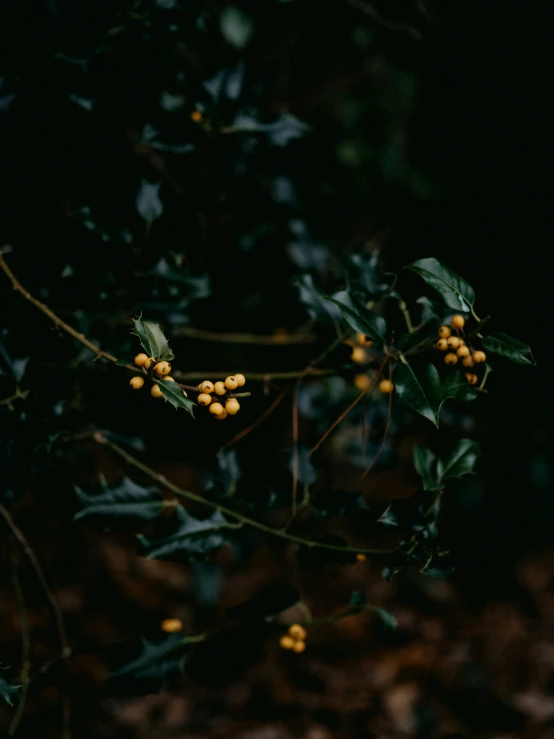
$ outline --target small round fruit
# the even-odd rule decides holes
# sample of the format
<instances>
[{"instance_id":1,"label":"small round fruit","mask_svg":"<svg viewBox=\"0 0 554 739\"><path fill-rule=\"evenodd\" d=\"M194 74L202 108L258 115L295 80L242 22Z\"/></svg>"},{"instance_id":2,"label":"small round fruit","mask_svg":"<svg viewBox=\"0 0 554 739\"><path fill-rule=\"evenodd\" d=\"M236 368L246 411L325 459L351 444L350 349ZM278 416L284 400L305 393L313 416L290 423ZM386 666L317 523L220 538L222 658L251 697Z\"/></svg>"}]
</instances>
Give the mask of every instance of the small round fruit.
<instances>
[{"instance_id":1,"label":"small round fruit","mask_svg":"<svg viewBox=\"0 0 554 739\"><path fill-rule=\"evenodd\" d=\"M452 336L447 339L447 344L449 348L453 349L457 349L460 345L460 341L459 337L455 336Z\"/></svg>"},{"instance_id":2,"label":"small round fruit","mask_svg":"<svg viewBox=\"0 0 554 739\"><path fill-rule=\"evenodd\" d=\"M466 345L466 341L462 338L460 336L460 346L464 346Z\"/></svg>"},{"instance_id":3,"label":"small round fruit","mask_svg":"<svg viewBox=\"0 0 554 739\"><path fill-rule=\"evenodd\" d=\"M306 629L299 624L292 624L289 628L288 632L291 637L295 640L304 640L307 635Z\"/></svg>"},{"instance_id":4,"label":"small round fruit","mask_svg":"<svg viewBox=\"0 0 554 739\"><path fill-rule=\"evenodd\" d=\"M357 331L356 336L356 341L359 345L366 346L372 346L373 342L366 337L363 333Z\"/></svg>"},{"instance_id":5,"label":"small round fruit","mask_svg":"<svg viewBox=\"0 0 554 739\"><path fill-rule=\"evenodd\" d=\"M155 359L151 357L147 357L147 359L144 363L143 367L148 370L156 361Z\"/></svg>"},{"instance_id":6,"label":"small round fruit","mask_svg":"<svg viewBox=\"0 0 554 739\"><path fill-rule=\"evenodd\" d=\"M140 376L136 376L130 379L130 387L135 390L137 390L143 387L144 383L144 379Z\"/></svg>"},{"instance_id":7,"label":"small round fruit","mask_svg":"<svg viewBox=\"0 0 554 739\"><path fill-rule=\"evenodd\" d=\"M208 406L212 402L212 398L209 394L205 393L200 393L197 398L197 401L199 405L204 406Z\"/></svg>"},{"instance_id":8,"label":"small round fruit","mask_svg":"<svg viewBox=\"0 0 554 739\"><path fill-rule=\"evenodd\" d=\"M469 356L464 357L462 361L463 366L467 368L471 368L473 367L475 363L473 358L470 354Z\"/></svg>"},{"instance_id":9,"label":"small round fruit","mask_svg":"<svg viewBox=\"0 0 554 739\"><path fill-rule=\"evenodd\" d=\"M353 347L351 354L351 360L355 363L361 364L367 362L367 356L365 350L361 347Z\"/></svg>"},{"instance_id":10,"label":"small round fruit","mask_svg":"<svg viewBox=\"0 0 554 739\"><path fill-rule=\"evenodd\" d=\"M465 373L465 376L469 384L470 385L474 385L476 384L478 380L478 376L476 374L472 373Z\"/></svg>"},{"instance_id":11,"label":"small round fruit","mask_svg":"<svg viewBox=\"0 0 554 739\"><path fill-rule=\"evenodd\" d=\"M201 383L199 387L202 393L209 394L213 392L214 392L214 384L210 381L206 380Z\"/></svg>"},{"instance_id":12,"label":"small round fruit","mask_svg":"<svg viewBox=\"0 0 554 739\"><path fill-rule=\"evenodd\" d=\"M448 347L448 340L445 338L441 338L436 342L436 347L441 351L446 351Z\"/></svg>"},{"instance_id":13,"label":"small round fruit","mask_svg":"<svg viewBox=\"0 0 554 739\"><path fill-rule=\"evenodd\" d=\"M209 410L212 415L217 416L221 415L224 411L224 409L220 402L214 402L210 405Z\"/></svg>"},{"instance_id":14,"label":"small round fruit","mask_svg":"<svg viewBox=\"0 0 554 739\"><path fill-rule=\"evenodd\" d=\"M442 338L446 338L450 337L451 333L451 329L448 325L444 325L439 328L438 333L439 337Z\"/></svg>"},{"instance_id":15,"label":"small round fruit","mask_svg":"<svg viewBox=\"0 0 554 739\"><path fill-rule=\"evenodd\" d=\"M295 641L293 647L293 651L296 653L301 653L305 650L306 646L304 641Z\"/></svg>"},{"instance_id":16,"label":"small round fruit","mask_svg":"<svg viewBox=\"0 0 554 739\"><path fill-rule=\"evenodd\" d=\"M280 638L280 639L279 643L282 648L287 650L291 650L294 648L295 642L290 636L286 635L285 635Z\"/></svg>"},{"instance_id":17,"label":"small round fruit","mask_svg":"<svg viewBox=\"0 0 554 739\"><path fill-rule=\"evenodd\" d=\"M220 414L216 416L215 417L216 420L223 420L228 417L226 416L228 415L226 410L224 409L221 414Z\"/></svg>"},{"instance_id":18,"label":"small round fruit","mask_svg":"<svg viewBox=\"0 0 554 739\"><path fill-rule=\"evenodd\" d=\"M361 392L367 391L371 385L371 378L366 374L357 374L354 378L354 384L355 388Z\"/></svg>"},{"instance_id":19,"label":"small round fruit","mask_svg":"<svg viewBox=\"0 0 554 739\"><path fill-rule=\"evenodd\" d=\"M457 349L457 353L456 351L458 357L462 358L466 357L470 355L470 351L468 347L466 345L462 345Z\"/></svg>"},{"instance_id":20,"label":"small round fruit","mask_svg":"<svg viewBox=\"0 0 554 739\"><path fill-rule=\"evenodd\" d=\"M366 555L362 553L358 553L356 556L357 561L361 562L365 562L367 559Z\"/></svg>"},{"instance_id":21,"label":"small round fruit","mask_svg":"<svg viewBox=\"0 0 554 739\"><path fill-rule=\"evenodd\" d=\"M161 361L156 364L154 368L154 372L160 377L164 377L170 373L171 369L171 365L166 361Z\"/></svg>"},{"instance_id":22,"label":"small round fruit","mask_svg":"<svg viewBox=\"0 0 554 739\"><path fill-rule=\"evenodd\" d=\"M139 354L135 356L134 360L135 364L139 367L143 367L148 360L150 358L144 353L139 353Z\"/></svg>"},{"instance_id":23,"label":"small round fruit","mask_svg":"<svg viewBox=\"0 0 554 739\"><path fill-rule=\"evenodd\" d=\"M475 363L481 363L486 361L486 356L485 352L478 350L473 353L473 359Z\"/></svg>"},{"instance_id":24,"label":"small round fruit","mask_svg":"<svg viewBox=\"0 0 554 739\"><path fill-rule=\"evenodd\" d=\"M183 623L179 619L173 618L169 618L162 621L161 626L162 631L166 633L175 633L181 631L183 627Z\"/></svg>"},{"instance_id":25,"label":"small round fruit","mask_svg":"<svg viewBox=\"0 0 554 739\"><path fill-rule=\"evenodd\" d=\"M451 320L451 324L453 328L457 329L461 329L464 327L465 323L465 319L462 315L456 314L458 315L453 316Z\"/></svg>"},{"instance_id":26,"label":"small round fruit","mask_svg":"<svg viewBox=\"0 0 554 739\"><path fill-rule=\"evenodd\" d=\"M245 385L246 381L246 379L244 375L240 373L234 375L235 379L237 380L238 386L239 387L241 387Z\"/></svg>"},{"instance_id":27,"label":"small round fruit","mask_svg":"<svg viewBox=\"0 0 554 739\"><path fill-rule=\"evenodd\" d=\"M444 358L444 360L446 364L452 366L458 363L458 358L455 353L449 352L451 353L446 354Z\"/></svg>"},{"instance_id":28,"label":"small round fruit","mask_svg":"<svg viewBox=\"0 0 554 739\"><path fill-rule=\"evenodd\" d=\"M238 386L238 382L235 376L230 376L225 379L224 383L225 387L229 390L235 390Z\"/></svg>"},{"instance_id":29,"label":"small round fruit","mask_svg":"<svg viewBox=\"0 0 554 739\"><path fill-rule=\"evenodd\" d=\"M226 412L230 415L236 415L240 409L240 404L236 398L232 398L226 401L225 408Z\"/></svg>"},{"instance_id":30,"label":"small round fruit","mask_svg":"<svg viewBox=\"0 0 554 739\"><path fill-rule=\"evenodd\" d=\"M214 384L214 390L217 395L224 395L226 392L226 388L224 383L220 381Z\"/></svg>"},{"instance_id":31,"label":"small round fruit","mask_svg":"<svg viewBox=\"0 0 554 739\"><path fill-rule=\"evenodd\" d=\"M382 380L379 385L379 391L384 394L390 394L392 393L394 388L394 384L392 381L388 380Z\"/></svg>"},{"instance_id":32,"label":"small round fruit","mask_svg":"<svg viewBox=\"0 0 554 739\"><path fill-rule=\"evenodd\" d=\"M195 111L192 111L190 116L191 120L195 123L199 123L202 122L203 117L201 112L197 110L193 110Z\"/></svg>"},{"instance_id":33,"label":"small round fruit","mask_svg":"<svg viewBox=\"0 0 554 739\"><path fill-rule=\"evenodd\" d=\"M156 384L154 384L151 389L151 393L152 397L156 398L160 398L163 397L163 393L159 386Z\"/></svg>"},{"instance_id":34,"label":"small round fruit","mask_svg":"<svg viewBox=\"0 0 554 739\"><path fill-rule=\"evenodd\" d=\"M163 378L165 381L174 382L175 382L174 378L170 376L166 376Z\"/></svg>"}]
</instances>

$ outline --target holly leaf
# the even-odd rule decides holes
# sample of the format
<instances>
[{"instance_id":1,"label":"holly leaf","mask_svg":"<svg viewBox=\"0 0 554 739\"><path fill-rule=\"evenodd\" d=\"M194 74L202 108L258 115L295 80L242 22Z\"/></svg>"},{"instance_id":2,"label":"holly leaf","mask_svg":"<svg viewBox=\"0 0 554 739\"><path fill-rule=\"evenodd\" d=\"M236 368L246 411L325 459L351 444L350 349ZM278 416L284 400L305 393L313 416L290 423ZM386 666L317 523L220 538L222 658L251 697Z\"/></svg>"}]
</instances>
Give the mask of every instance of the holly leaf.
<instances>
[{"instance_id":1,"label":"holly leaf","mask_svg":"<svg viewBox=\"0 0 554 739\"><path fill-rule=\"evenodd\" d=\"M487 351L504 357L516 363L521 364L536 365L535 361L530 348L528 345L501 332L494 332L483 338L482 342L484 347Z\"/></svg>"},{"instance_id":2,"label":"holly leaf","mask_svg":"<svg viewBox=\"0 0 554 739\"><path fill-rule=\"evenodd\" d=\"M437 331L441 323L436 319L430 319L422 326L417 330L412 333L407 333L401 336L397 345L400 350L405 354L427 347L435 346L437 339Z\"/></svg>"},{"instance_id":3,"label":"holly leaf","mask_svg":"<svg viewBox=\"0 0 554 739\"><path fill-rule=\"evenodd\" d=\"M154 183L146 180L142 180L141 185L136 197L136 207L139 214L146 222L151 223L162 216L164 208L159 193L160 187L160 183Z\"/></svg>"},{"instance_id":4,"label":"holly leaf","mask_svg":"<svg viewBox=\"0 0 554 739\"><path fill-rule=\"evenodd\" d=\"M3 702L11 706L13 705L13 700L18 694L19 690L21 686L10 683L5 680L0 669L0 702Z\"/></svg>"},{"instance_id":5,"label":"holly leaf","mask_svg":"<svg viewBox=\"0 0 554 739\"><path fill-rule=\"evenodd\" d=\"M186 396L185 392L177 383L166 380L156 380L163 394L164 400L170 403L177 409L182 408L186 410L190 415L194 417L194 409L196 404Z\"/></svg>"},{"instance_id":6,"label":"holly leaf","mask_svg":"<svg viewBox=\"0 0 554 739\"><path fill-rule=\"evenodd\" d=\"M439 459L437 465L437 471L438 479L442 482L448 478L458 478L464 475L474 473L475 464L480 455L480 447L478 443L469 439L460 439L447 457L443 459Z\"/></svg>"},{"instance_id":7,"label":"holly leaf","mask_svg":"<svg viewBox=\"0 0 554 739\"><path fill-rule=\"evenodd\" d=\"M142 638L141 642L142 650L138 657L130 661L111 674L112 678L124 677L139 680L159 681L166 682L171 675L182 671L189 647L186 638L179 634L168 634L162 642L152 642Z\"/></svg>"},{"instance_id":8,"label":"holly leaf","mask_svg":"<svg viewBox=\"0 0 554 739\"><path fill-rule=\"evenodd\" d=\"M164 500L162 495L156 487L144 487L136 483L128 477L124 477L116 487L110 487L102 480L102 493L89 494L78 487L74 489L82 508L75 516L75 520L87 517L92 517L98 519L121 519L135 521L148 521L157 517L164 505Z\"/></svg>"},{"instance_id":9,"label":"holly leaf","mask_svg":"<svg viewBox=\"0 0 554 739\"><path fill-rule=\"evenodd\" d=\"M139 548L139 553L149 559L182 560L193 560L202 559L215 550L220 548L226 541L219 531L228 525L224 517L219 511L215 511L212 515L204 519L197 519L182 507L178 507L176 511L178 526L177 530L171 535L156 539L150 539L143 535L138 534Z\"/></svg>"},{"instance_id":10,"label":"holly leaf","mask_svg":"<svg viewBox=\"0 0 554 739\"><path fill-rule=\"evenodd\" d=\"M396 368L394 376L396 389L399 399L429 420L438 427L440 407L444 399L439 373L434 365L428 362L420 363L402 363Z\"/></svg>"},{"instance_id":11,"label":"holly leaf","mask_svg":"<svg viewBox=\"0 0 554 739\"><path fill-rule=\"evenodd\" d=\"M422 480L424 490L440 490L442 486L438 478L437 467L437 457L427 448L420 444L415 444L413 451L414 462L416 469Z\"/></svg>"},{"instance_id":12,"label":"holly leaf","mask_svg":"<svg viewBox=\"0 0 554 739\"><path fill-rule=\"evenodd\" d=\"M139 337L142 346L148 355L157 359L162 359L169 361L174 358L173 354L169 348L168 341L165 336L159 325L153 322L145 321L140 317L133 320L134 328L131 333Z\"/></svg>"},{"instance_id":13,"label":"holly leaf","mask_svg":"<svg viewBox=\"0 0 554 739\"><path fill-rule=\"evenodd\" d=\"M384 624L390 629L394 630L398 627L398 622L395 616L385 609L381 607L373 607L372 609L379 617Z\"/></svg>"},{"instance_id":14,"label":"holly leaf","mask_svg":"<svg viewBox=\"0 0 554 739\"><path fill-rule=\"evenodd\" d=\"M383 317L362 305L347 291L340 291L325 299L338 306L342 317L354 330L363 334L373 341L382 342L386 331L386 323Z\"/></svg>"},{"instance_id":15,"label":"holly leaf","mask_svg":"<svg viewBox=\"0 0 554 739\"><path fill-rule=\"evenodd\" d=\"M305 274L297 278L296 283L299 289L299 297L300 301L305 307L311 318L320 318L324 317L336 320L341 316L340 312L336 306L331 304L319 291L314 283L312 275Z\"/></svg>"},{"instance_id":16,"label":"holly leaf","mask_svg":"<svg viewBox=\"0 0 554 739\"><path fill-rule=\"evenodd\" d=\"M405 268L417 273L424 279L426 283L438 292L448 307L458 311L469 312L475 301L475 293L472 287L466 281L435 258L424 258L409 264Z\"/></svg>"}]
</instances>

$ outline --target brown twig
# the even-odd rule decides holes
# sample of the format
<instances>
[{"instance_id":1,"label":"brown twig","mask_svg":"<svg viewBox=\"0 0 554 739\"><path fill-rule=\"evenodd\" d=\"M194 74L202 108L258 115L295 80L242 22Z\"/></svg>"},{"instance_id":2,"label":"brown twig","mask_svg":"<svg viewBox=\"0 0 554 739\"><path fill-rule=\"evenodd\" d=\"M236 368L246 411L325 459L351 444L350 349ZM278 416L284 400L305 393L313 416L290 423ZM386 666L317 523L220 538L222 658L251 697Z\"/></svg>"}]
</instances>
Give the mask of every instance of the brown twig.
<instances>
[{"instance_id":1,"label":"brown twig","mask_svg":"<svg viewBox=\"0 0 554 739\"><path fill-rule=\"evenodd\" d=\"M340 374L341 369L324 369L310 368L307 372L305 368L304 369L279 372L248 372L247 379L253 381L268 382L272 380L280 380L297 379L300 377L321 377ZM235 370L221 371L212 371L196 370L185 372L177 370L171 373L175 378L183 380L231 376Z\"/></svg>"},{"instance_id":2,"label":"brown twig","mask_svg":"<svg viewBox=\"0 0 554 739\"><path fill-rule=\"evenodd\" d=\"M416 42L422 40L422 33L418 30L407 24L400 22L387 19L382 16L379 12L362 0L343 0L353 8L361 12L369 18L374 23L393 31L408 33Z\"/></svg>"},{"instance_id":3,"label":"brown twig","mask_svg":"<svg viewBox=\"0 0 554 739\"><path fill-rule=\"evenodd\" d=\"M59 640L61 645L62 657L67 662L71 654L71 650L67 638L62 614L59 606L49 586L41 566L35 554L23 533L15 523L8 510L0 502L0 515L2 516L15 539L30 562L43 589L53 614ZM66 695L62 697L63 703L62 709L63 717L63 735L64 739L69 739L70 734L69 723L69 705Z\"/></svg>"},{"instance_id":4,"label":"brown twig","mask_svg":"<svg viewBox=\"0 0 554 739\"><path fill-rule=\"evenodd\" d=\"M316 337L310 334L258 335L253 334L236 332L232 333L218 333L186 326L184 327L176 327L173 332L175 336L184 336L195 339L211 342L263 345L284 345L307 344L316 342Z\"/></svg>"},{"instance_id":5,"label":"brown twig","mask_svg":"<svg viewBox=\"0 0 554 739\"><path fill-rule=\"evenodd\" d=\"M269 417L282 401L290 390L290 386L285 386L271 404L258 419L249 426L241 431L229 441L224 444L223 448L228 447L233 445L249 434L257 428Z\"/></svg>"}]
</instances>

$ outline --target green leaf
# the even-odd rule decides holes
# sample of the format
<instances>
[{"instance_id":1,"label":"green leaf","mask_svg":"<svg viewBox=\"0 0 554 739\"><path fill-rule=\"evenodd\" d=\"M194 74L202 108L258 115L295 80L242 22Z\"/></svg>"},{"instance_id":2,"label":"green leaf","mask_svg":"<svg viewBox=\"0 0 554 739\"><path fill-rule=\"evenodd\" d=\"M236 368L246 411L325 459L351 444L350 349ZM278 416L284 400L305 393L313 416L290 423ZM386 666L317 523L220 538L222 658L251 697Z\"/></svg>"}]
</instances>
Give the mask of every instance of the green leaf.
<instances>
[{"instance_id":1,"label":"green leaf","mask_svg":"<svg viewBox=\"0 0 554 739\"><path fill-rule=\"evenodd\" d=\"M13 704L12 700L16 697L21 686L12 684L8 682L3 678L2 673L0 667L0 702L4 702L11 706Z\"/></svg>"},{"instance_id":2,"label":"green leaf","mask_svg":"<svg viewBox=\"0 0 554 739\"><path fill-rule=\"evenodd\" d=\"M314 283L312 275L308 274L303 274L295 280L299 290L299 297L300 301L304 306L311 318L317 319L320 318L325 318L333 320L338 320L341 314L337 307L329 302L320 292Z\"/></svg>"},{"instance_id":3,"label":"green leaf","mask_svg":"<svg viewBox=\"0 0 554 739\"><path fill-rule=\"evenodd\" d=\"M386 526L399 526L399 521L397 517L391 503L379 518L378 522Z\"/></svg>"},{"instance_id":4,"label":"green leaf","mask_svg":"<svg viewBox=\"0 0 554 739\"><path fill-rule=\"evenodd\" d=\"M449 576L454 570L453 566L449 564L445 558L447 553L442 553L434 552L420 571L423 574L431 577L443 579Z\"/></svg>"},{"instance_id":5,"label":"green leaf","mask_svg":"<svg viewBox=\"0 0 554 739\"><path fill-rule=\"evenodd\" d=\"M441 381L436 367L427 361L423 363L402 363L396 368L394 376L395 384L399 398L414 410L422 415L438 427L440 406L444 400L442 390Z\"/></svg>"},{"instance_id":6,"label":"green leaf","mask_svg":"<svg viewBox=\"0 0 554 739\"><path fill-rule=\"evenodd\" d=\"M438 478L441 482L449 478L458 478L467 474L473 474L475 464L480 455L480 447L478 443L469 439L461 439L446 458L438 460L437 469Z\"/></svg>"},{"instance_id":7,"label":"green leaf","mask_svg":"<svg viewBox=\"0 0 554 739\"><path fill-rule=\"evenodd\" d=\"M145 639L141 639L142 651L137 658L127 663L111 674L112 678L124 677L139 680L152 680L165 682L171 674L182 671L187 653L189 649L186 638L179 634L169 634L162 642L151 642Z\"/></svg>"},{"instance_id":8,"label":"green leaf","mask_svg":"<svg viewBox=\"0 0 554 739\"><path fill-rule=\"evenodd\" d=\"M475 293L473 289L466 281L435 258L424 258L416 261L404 267L417 273L432 287L439 293L448 307L458 311L468 312L475 302Z\"/></svg>"},{"instance_id":9,"label":"green leaf","mask_svg":"<svg viewBox=\"0 0 554 739\"><path fill-rule=\"evenodd\" d=\"M516 363L532 365L536 365L533 355L529 346L523 342L517 340L502 332L494 332L483 338L482 342L485 349L490 352L505 357Z\"/></svg>"},{"instance_id":10,"label":"green leaf","mask_svg":"<svg viewBox=\"0 0 554 739\"><path fill-rule=\"evenodd\" d=\"M141 345L149 356L160 359L164 356L164 359L168 359L167 353L172 354L166 338L158 324L148 321L143 321L140 316L138 319L133 319L134 329L131 333L139 337Z\"/></svg>"},{"instance_id":11,"label":"green leaf","mask_svg":"<svg viewBox=\"0 0 554 739\"><path fill-rule=\"evenodd\" d=\"M412 333L403 334L398 341L397 347L405 354L408 354L422 348L434 346L437 341L437 331L440 326L440 320L432 319L425 322L423 326Z\"/></svg>"},{"instance_id":12,"label":"green leaf","mask_svg":"<svg viewBox=\"0 0 554 739\"><path fill-rule=\"evenodd\" d=\"M206 519L197 519L182 507L178 507L176 511L178 526L177 531L171 535L157 539L150 539L142 535L138 535L140 554L150 559L165 559L192 560L201 559L222 546L226 542L219 531L229 525L218 510Z\"/></svg>"},{"instance_id":13,"label":"green leaf","mask_svg":"<svg viewBox=\"0 0 554 739\"><path fill-rule=\"evenodd\" d=\"M384 339L384 335L386 331L386 323L383 317L362 305L346 291L340 291L325 299L338 305L342 317L354 330L363 334L372 340L381 343Z\"/></svg>"},{"instance_id":14,"label":"green leaf","mask_svg":"<svg viewBox=\"0 0 554 739\"><path fill-rule=\"evenodd\" d=\"M385 609L380 607L373 607L372 610L377 613L383 623L389 628L394 630L398 627L398 622L395 616Z\"/></svg>"},{"instance_id":15,"label":"green leaf","mask_svg":"<svg viewBox=\"0 0 554 739\"><path fill-rule=\"evenodd\" d=\"M172 404L176 409L183 408L192 416L194 417L194 408L196 404L186 396L185 392L177 383L166 380L156 380L164 396L164 400Z\"/></svg>"},{"instance_id":16,"label":"green leaf","mask_svg":"<svg viewBox=\"0 0 554 739\"><path fill-rule=\"evenodd\" d=\"M413 450L414 462L416 469L422 480L424 490L440 490L442 486L438 478L437 467L437 458L429 449L420 444L415 444Z\"/></svg>"},{"instance_id":17,"label":"green leaf","mask_svg":"<svg viewBox=\"0 0 554 739\"><path fill-rule=\"evenodd\" d=\"M129 478L124 477L118 485L110 488L102 481L102 493L90 495L76 486L76 494L83 509L75 515L75 519L90 517L105 519L122 519L134 521L150 521L158 516L164 504L164 498L156 487L142 487Z\"/></svg>"}]
</instances>

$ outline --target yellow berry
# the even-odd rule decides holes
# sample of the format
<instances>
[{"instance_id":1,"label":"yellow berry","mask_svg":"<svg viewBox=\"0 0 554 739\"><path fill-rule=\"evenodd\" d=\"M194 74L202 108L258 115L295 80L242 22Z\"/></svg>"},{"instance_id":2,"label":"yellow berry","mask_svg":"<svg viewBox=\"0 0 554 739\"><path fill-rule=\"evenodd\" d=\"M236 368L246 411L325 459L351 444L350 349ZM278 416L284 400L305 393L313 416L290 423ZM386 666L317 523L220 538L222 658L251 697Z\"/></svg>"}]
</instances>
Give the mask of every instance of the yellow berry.
<instances>
[{"instance_id":1,"label":"yellow berry","mask_svg":"<svg viewBox=\"0 0 554 739\"><path fill-rule=\"evenodd\" d=\"M363 333L357 332L356 335L356 341L359 345L366 346L372 346L373 342L367 338Z\"/></svg>"},{"instance_id":2,"label":"yellow berry","mask_svg":"<svg viewBox=\"0 0 554 739\"><path fill-rule=\"evenodd\" d=\"M214 386L214 390L217 395L224 395L226 392L226 388L224 383L220 381L216 382Z\"/></svg>"},{"instance_id":3,"label":"yellow berry","mask_svg":"<svg viewBox=\"0 0 554 739\"><path fill-rule=\"evenodd\" d=\"M457 353L456 351L458 357L462 358L466 357L470 355L470 351L468 347L466 345L462 345L457 349Z\"/></svg>"},{"instance_id":4,"label":"yellow berry","mask_svg":"<svg viewBox=\"0 0 554 739\"><path fill-rule=\"evenodd\" d=\"M212 415L217 416L221 415L224 411L224 409L220 402L213 402L210 406L209 410Z\"/></svg>"},{"instance_id":5,"label":"yellow berry","mask_svg":"<svg viewBox=\"0 0 554 739\"><path fill-rule=\"evenodd\" d=\"M361 392L368 390L371 385L371 378L366 374L357 374L354 378L354 386Z\"/></svg>"},{"instance_id":6,"label":"yellow berry","mask_svg":"<svg viewBox=\"0 0 554 739\"><path fill-rule=\"evenodd\" d=\"M244 375L240 373L234 375L235 379L237 380L238 386L239 387L241 387L245 385L246 381L246 379Z\"/></svg>"},{"instance_id":7,"label":"yellow berry","mask_svg":"<svg viewBox=\"0 0 554 739\"><path fill-rule=\"evenodd\" d=\"M456 329L461 329L464 327L465 323L465 319L461 314L460 316L459 314L452 317L451 322L452 327Z\"/></svg>"},{"instance_id":8,"label":"yellow berry","mask_svg":"<svg viewBox=\"0 0 554 739\"><path fill-rule=\"evenodd\" d=\"M225 379L224 383L225 387L229 390L233 390L237 388L238 386L238 382L235 376L230 376Z\"/></svg>"},{"instance_id":9,"label":"yellow berry","mask_svg":"<svg viewBox=\"0 0 554 739\"><path fill-rule=\"evenodd\" d=\"M154 384L151 389L151 393L152 397L156 398L160 398L163 397L163 393L159 386L156 384Z\"/></svg>"},{"instance_id":10,"label":"yellow berry","mask_svg":"<svg viewBox=\"0 0 554 739\"><path fill-rule=\"evenodd\" d=\"M213 392L214 390L214 384L211 382L206 380L201 383L199 387L202 393L206 393L209 394Z\"/></svg>"},{"instance_id":11,"label":"yellow berry","mask_svg":"<svg viewBox=\"0 0 554 739\"><path fill-rule=\"evenodd\" d=\"M202 122L203 117L201 112L197 110L193 110L190 116L190 117L193 122L198 123Z\"/></svg>"},{"instance_id":12,"label":"yellow berry","mask_svg":"<svg viewBox=\"0 0 554 739\"><path fill-rule=\"evenodd\" d=\"M163 378L166 381L175 382L174 378L170 376L167 376Z\"/></svg>"},{"instance_id":13,"label":"yellow berry","mask_svg":"<svg viewBox=\"0 0 554 739\"><path fill-rule=\"evenodd\" d=\"M171 365L168 363L170 362L162 361L155 364L154 371L159 377L163 377L169 374L171 370Z\"/></svg>"},{"instance_id":14,"label":"yellow berry","mask_svg":"<svg viewBox=\"0 0 554 739\"><path fill-rule=\"evenodd\" d=\"M353 347L351 354L351 358L353 362L361 364L367 362L367 356L365 350L361 347Z\"/></svg>"},{"instance_id":15,"label":"yellow berry","mask_svg":"<svg viewBox=\"0 0 554 739\"><path fill-rule=\"evenodd\" d=\"M365 562L367 558L365 554L361 553L359 553L356 555L356 559L360 562Z\"/></svg>"},{"instance_id":16,"label":"yellow berry","mask_svg":"<svg viewBox=\"0 0 554 739\"><path fill-rule=\"evenodd\" d=\"M485 352L478 350L480 351L475 351L472 356L475 363L481 363L486 361L486 356Z\"/></svg>"},{"instance_id":17,"label":"yellow berry","mask_svg":"<svg viewBox=\"0 0 554 739\"><path fill-rule=\"evenodd\" d=\"M472 368L475 364L474 360L472 356L467 356L463 358L462 363L464 367L468 368Z\"/></svg>"},{"instance_id":18,"label":"yellow berry","mask_svg":"<svg viewBox=\"0 0 554 739\"><path fill-rule=\"evenodd\" d=\"M292 624L289 628L288 632L291 637L295 640L304 640L307 635L306 629L299 624Z\"/></svg>"},{"instance_id":19,"label":"yellow berry","mask_svg":"<svg viewBox=\"0 0 554 739\"><path fill-rule=\"evenodd\" d=\"M134 359L135 364L139 367L143 367L148 360L150 358L144 353L139 353Z\"/></svg>"},{"instance_id":20,"label":"yellow berry","mask_svg":"<svg viewBox=\"0 0 554 739\"><path fill-rule=\"evenodd\" d=\"M301 653L305 650L306 646L304 641L295 641L293 647L293 651L296 653Z\"/></svg>"},{"instance_id":21,"label":"yellow berry","mask_svg":"<svg viewBox=\"0 0 554 739\"><path fill-rule=\"evenodd\" d=\"M465 346L466 344L465 340L464 339L460 337L460 346Z\"/></svg>"},{"instance_id":22,"label":"yellow berry","mask_svg":"<svg viewBox=\"0 0 554 739\"><path fill-rule=\"evenodd\" d=\"M452 336L447 339L447 344L449 348L455 349L459 347L460 345L460 339L456 336Z\"/></svg>"},{"instance_id":23,"label":"yellow berry","mask_svg":"<svg viewBox=\"0 0 554 739\"><path fill-rule=\"evenodd\" d=\"M144 363L143 366L145 369L149 369L155 362L156 361L155 359L151 357L147 357L147 359Z\"/></svg>"},{"instance_id":24,"label":"yellow berry","mask_svg":"<svg viewBox=\"0 0 554 739\"><path fill-rule=\"evenodd\" d=\"M236 398L232 398L226 401L225 408L226 412L230 415L236 415L240 409L240 404Z\"/></svg>"},{"instance_id":25,"label":"yellow berry","mask_svg":"<svg viewBox=\"0 0 554 739\"><path fill-rule=\"evenodd\" d=\"M456 354L451 352L447 354L446 354L444 358L445 363L452 366L458 363L458 358Z\"/></svg>"},{"instance_id":26,"label":"yellow berry","mask_svg":"<svg viewBox=\"0 0 554 739\"><path fill-rule=\"evenodd\" d=\"M294 648L295 642L290 636L285 635L280 638L280 639L279 643L282 648L287 650L291 650Z\"/></svg>"},{"instance_id":27,"label":"yellow berry","mask_svg":"<svg viewBox=\"0 0 554 739\"><path fill-rule=\"evenodd\" d=\"M215 416L216 420L223 420L228 417L226 416L228 415L226 410L224 409L220 415Z\"/></svg>"},{"instance_id":28,"label":"yellow berry","mask_svg":"<svg viewBox=\"0 0 554 739\"><path fill-rule=\"evenodd\" d=\"M197 401L199 405L204 406L208 406L212 402L212 398L209 394L205 393L200 393L197 398Z\"/></svg>"},{"instance_id":29,"label":"yellow berry","mask_svg":"<svg viewBox=\"0 0 554 739\"><path fill-rule=\"evenodd\" d=\"M451 329L448 325L444 325L439 328L438 333L439 337L442 338L446 338L450 337L451 333Z\"/></svg>"},{"instance_id":30,"label":"yellow berry","mask_svg":"<svg viewBox=\"0 0 554 739\"><path fill-rule=\"evenodd\" d=\"M441 338L437 341L436 345L438 349L442 351L446 351L448 347L448 343L446 338Z\"/></svg>"},{"instance_id":31,"label":"yellow berry","mask_svg":"<svg viewBox=\"0 0 554 739\"><path fill-rule=\"evenodd\" d=\"M182 630L183 626L182 622L178 619L174 618L169 618L162 621L161 626L162 631L169 633L174 633L178 632Z\"/></svg>"},{"instance_id":32,"label":"yellow berry","mask_svg":"<svg viewBox=\"0 0 554 739\"><path fill-rule=\"evenodd\" d=\"M476 374L470 373L465 373L465 376L467 380L470 385L474 385L476 384L478 380L478 376Z\"/></svg>"},{"instance_id":33,"label":"yellow berry","mask_svg":"<svg viewBox=\"0 0 554 739\"><path fill-rule=\"evenodd\" d=\"M141 389L144 384L144 380L143 378L139 376L134 376L136 377L131 378L130 383L131 388L135 390Z\"/></svg>"},{"instance_id":34,"label":"yellow berry","mask_svg":"<svg viewBox=\"0 0 554 739\"><path fill-rule=\"evenodd\" d=\"M379 391L384 394L390 394L392 393L394 388L394 384L392 381L388 380L382 380L379 385Z\"/></svg>"}]
</instances>

